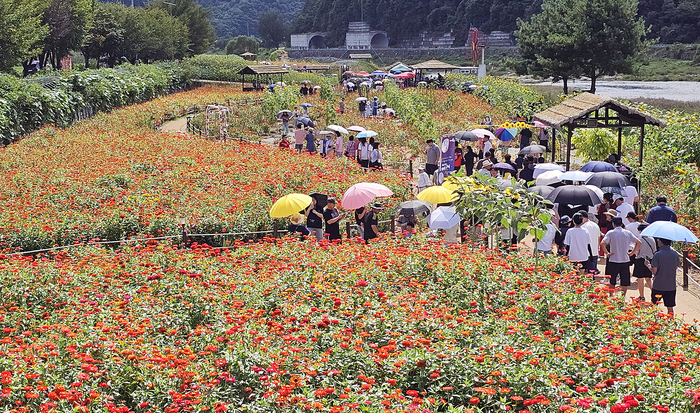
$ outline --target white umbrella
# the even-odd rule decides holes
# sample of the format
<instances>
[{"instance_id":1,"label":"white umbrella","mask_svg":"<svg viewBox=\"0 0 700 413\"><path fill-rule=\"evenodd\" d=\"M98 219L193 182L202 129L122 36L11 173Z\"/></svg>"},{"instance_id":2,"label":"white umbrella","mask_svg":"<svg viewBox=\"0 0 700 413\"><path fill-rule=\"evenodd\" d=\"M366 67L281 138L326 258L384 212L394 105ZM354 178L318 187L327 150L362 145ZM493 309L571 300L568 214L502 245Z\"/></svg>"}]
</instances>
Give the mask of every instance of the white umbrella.
<instances>
[{"instance_id":1,"label":"white umbrella","mask_svg":"<svg viewBox=\"0 0 700 413\"><path fill-rule=\"evenodd\" d=\"M572 181L583 182L587 180L592 174L588 172L578 171L566 171L558 178L563 181Z\"/></svg>"},{"instance_id":2,"label":"white umbrella","mask_svg":"<svg viewBox=\"0 0 700 413\"><path fill-rule=\"evenodd\" d=\"M349 133L347 129L343 128L342 126L336 125L329 125L328 124L327 129L334 131L339 132L343 134L347 134Z\"/></svg>"},{"instance_id":3,"label":"white umbrella","mask_svg":"<svg viewBox=\"0 0 700 413\"><path fill-rule=\"evenodd\" d=\"M593 185L582 185L592 190L602 199L604 198L604 191L599 188ZM558 177L561 178L561 177L562 176Z\"/></svg>"},{"instance_id":4,"label":"white umbrella","mask_svg":"<svg viewBox=\"0 0 700 413\"><path fill-rule=\"evenodd\" d=\"M673 241L692 243L698 242L698 238L686 227L670 221L655 221L640 233L643 236L647 236L666 239Z\"/></svg>"},{"instance_id":5,"label":"white umbrella","mask_svg":"<svg viewBox=\"0 0 700 413\"><path fill-rule=\"evenodd\" d=\"M354 125L347 128L348 131L359 132L364 132L366 129L360 126Z\"/></svg>"},{"instance_id":6,"label":"white umbrella","mask_svg":"<svg viewBox=\"0 0 700 413\"><path fill-rule=\"evenodd\" d=\"M538 176L536 179L536 185L549 185L555 183L559 183L560 181L559 177L562 173L561 171L556 170L552 171L546 171Z\"/></svg>"},{"instance_id":7,"label":"white umbrella","mask_svg":"<svg viewBox=\"0 0 700 413\"><path fill-rule=\"evenodd\" d=\"M368 99L365 97L359 97L354 100L358 102L362 101L366 101Z\"/></svg>"},{"instance_id":8,"label":"white umbrella","mask_svg":"<svg viewBox=\"0 0 700 413\"><path fill-rule=\"evenodd\" d=\"M460 216L456 212L455 207L447 207L443 206L439 207L428 216L427 219L428 224L431 229L449 229L459 224L461 220Z\"/></svg>"},{"instance_id":9,"label":"white umbrella","mask_svg":"<svg viewBox=\"0 0 700 413\"><path fill-rule=\"evenodd\" d=\"M485 129L477 128L478 129L473 129L471 132L481 138L488 136L491 139L497 139L495 135L491 132Z\"/></svg>"},{"instance_id":10,"label":"white umbrella","mask_svg":"<svg viewBox=\"0 0 700 413\"><path fill-rule=\"evenodd\" d=\"M536 178L541 174L548 171L557 171L564 172L565 170L566 169L562 166L557 164L551 163L541 163L543 164L538 164L536 165L533 173L533 177Z\"/></svg>"}]
</instances>

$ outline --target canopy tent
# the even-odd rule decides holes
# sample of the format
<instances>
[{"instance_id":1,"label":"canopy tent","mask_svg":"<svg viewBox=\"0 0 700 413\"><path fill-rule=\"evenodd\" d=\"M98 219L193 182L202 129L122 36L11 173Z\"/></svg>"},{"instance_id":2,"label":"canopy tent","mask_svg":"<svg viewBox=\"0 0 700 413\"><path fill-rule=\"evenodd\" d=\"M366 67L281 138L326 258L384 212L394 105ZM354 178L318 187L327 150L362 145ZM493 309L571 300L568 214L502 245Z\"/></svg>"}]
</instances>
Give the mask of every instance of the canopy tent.
<instances>
[{"instance_id":1,"label":"canopy tent","mask_svg":"<svg viewBox=\"0 0 700 413\"><path fill-rule=\"evenodd\" d=\"M533 119L542 123L552 129L553 142L557 142L555 135L557 131L562 132L562 128L566 128L567 134L566 170L570 170L571 158L571 142L573 131L578 128L598 128L617 129L618 145L618 158L622 151L622 128L640 127L639 166L642 167L645 129L645 125L657 126L662 128L666 126L665 122L621 103L613 99L585 92L564 101L560 104L533 115ZM552 150L552 160L555 160L554 144Z\"/></svg>"},{"instance_id":2,"label":"canopy tent","mask_svg":"<svg viewBox=\"0 0 700 413\"><path fill-rule=\"evenodd\" d=\"M394 73L399 72L401 73L406 72L411 72L412 70L407 66L400 62L398 62L386 70L390 73Z\"/></svg>"},{"instance_id":3,"label":"canopy tent","mask_svg":"<svg viewBox=\"0 0 700 413\"><path fill-rule=\"evenodd\" d=\"M249 65L239 71L242 76L242 86L244 91L254 90L261 85L261 77L266 79L267 84L273 83L272 76L279 74L279 81L282 82L284 73L285 74L289 72L280 66L268 65ZM255 76L252 88L246 88L245 83L245 75L251 75Z\"/></svg>"}]
</instances>

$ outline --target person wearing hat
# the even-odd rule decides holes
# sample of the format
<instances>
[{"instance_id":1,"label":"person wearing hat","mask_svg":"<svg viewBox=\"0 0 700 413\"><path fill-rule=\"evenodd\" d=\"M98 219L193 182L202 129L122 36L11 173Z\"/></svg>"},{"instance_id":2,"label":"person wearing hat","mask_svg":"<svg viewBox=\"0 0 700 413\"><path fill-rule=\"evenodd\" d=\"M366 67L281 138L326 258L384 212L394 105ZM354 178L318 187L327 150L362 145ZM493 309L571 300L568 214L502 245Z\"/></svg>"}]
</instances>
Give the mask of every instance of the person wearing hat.
<instances>
[{"instance_id":1,"label":"person wearing hat","mask_svg":"<svg viewBox=\"0 0 700 413\"><path fill-rule=\"evenodd\" d=\"M340 226L339 221L344 218L344 214L338 212L336 207L337 201L335 197L329 197L323 215L325 222L325 232L329 235L328 239L331 241L336 240L341 240L342 238L340 230Z\"/></svg>"},{"instance_id":2,"label":"person wearing hat","mask_svg":"<svg viewBox=\"0 0 700 413\"><path fill-rule=\"evenodd\" d=\"M311 232L302 224L304 220L304 216L298 213L293 215L290 219L290 224L288 227L288 233L291 235L296 233L300 234L300 238L303 239L304 236L308 236Z\"/></svg>"},{"instance_id":3,"label":"person wearing hat","mask_svg":"<svg viewBox=\"0 0 700 413\"><path fill-rule=\"evenodd\" d=\"M492 176L492 175L491 171L493 166L492 163L488 160L484 160L482 164L482 169L479 170L478 173L485 176Z\"/></svg>"},{"instance_id":4,"label":"person wearing hat","mask_svg":"<svg viewBox=\"0 0 700 413\"><path fill-rule=\"evenodd\" d=\"M599 245L603 248L608 259L605 270L606 276L610 276L610 286L609 295L612 296L619 276L623 300L626 295L627 289L630 284L630 257L638 253L640 246L640 240L636 237L630 231L623 229L623 219L619 215L612 218L614 229L606 233ZM634 245L631 252L629 250L630 245ZM607 246L611 248L607 252Z\"/></svg>"},{"instance_id":5,"label":"person wearing hat","mask_svg":"<svg viewBox=\"0 0 700 413\"><path fill-rule=\"evenodd\" d=\"M314 134L314 130L311 126L307 128L307 133L305 137L306 141L306 150L312 155L316 153L315 138Z\"/></svg>"},{"instance_id":6,"label":"person wearing hat","mask_svg":"<svg viewBox=\"0 0 700 413\"><path fill-rule=\"evenodd\" d=\"M428 187L432 186L432 182L430 179L429 175L427 174L425 170L425 166L421 165L418 169L419 174L418 177L418 182L417 186L418 192L419 193L426 189Z\"/></svg>"},{"instance_id":7,"label":"person wearing hat","mask_svg":"<svg viewBox=\"0 0 700 413\"><path fill-rule=\"evenodd\" d=\"M364 239L368 244L370 240L378 237L379 233L378 226L378 214L383 208L382 204L376 201L371 207L370 211L364 215L363 219L364 233Z\"/></svg>"},{"instance_id":8,"label":"person wearing hat","mask_svg":"<svg viewBox=\"0 0 700 413\"><path fill-rule=\"evenodd\" d=\"M622 219L624 225L626 226L630 224L630 222L627 216L629 212L635 213L633 206L625 202L624 196L620 194L616 194L614 197L614 208Z\"/></svg>"},{"instance_id":9,"label":"person wearing hat","mask_svg":"<svg viewBox=\"0 0 700 413\"><path fill-rule=\"evenodd\" d=\"M566 249L564 243L564 241L566 234L570 228L571 218L567 215L562 215L559 220L559 230L555 237L554 241L557 246L557 255L562 256L566 255Z\"/></svg>"}]
</instances>

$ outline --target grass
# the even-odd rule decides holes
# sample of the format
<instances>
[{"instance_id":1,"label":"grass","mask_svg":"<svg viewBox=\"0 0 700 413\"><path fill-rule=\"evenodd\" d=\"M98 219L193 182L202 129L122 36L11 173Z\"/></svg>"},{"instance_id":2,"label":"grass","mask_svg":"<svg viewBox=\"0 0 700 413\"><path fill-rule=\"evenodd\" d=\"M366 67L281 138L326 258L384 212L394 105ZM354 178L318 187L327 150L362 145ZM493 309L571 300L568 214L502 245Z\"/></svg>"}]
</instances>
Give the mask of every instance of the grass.
<instances>
[{"instance_id":1,"label":"grass","mask_svg":"<svg viewBox=\"0 0 700 413\"><path fill-rule=\"evenodd\" d=\"M665 99L650 99L638 98L636 99L630 99L631 102L644 103L654 107L658 109L665 110L675 110L686 113L691 114L695 114L700 113L700 101L692 102L687 102Z\"/></svg>"},{"instance_id":2,"label":"grass","mask_svg":"<svg viewBox=\"0 0 700 413\"><path fill-rule=\"evenodd\" d=\"M662 58L657 60L649 60L638 68L634 74L623 75L622 80L647 81L700 81L700 64L693 64L693 61L685 60L678 60L666 58Z\"/></svg>"}]
</instances>

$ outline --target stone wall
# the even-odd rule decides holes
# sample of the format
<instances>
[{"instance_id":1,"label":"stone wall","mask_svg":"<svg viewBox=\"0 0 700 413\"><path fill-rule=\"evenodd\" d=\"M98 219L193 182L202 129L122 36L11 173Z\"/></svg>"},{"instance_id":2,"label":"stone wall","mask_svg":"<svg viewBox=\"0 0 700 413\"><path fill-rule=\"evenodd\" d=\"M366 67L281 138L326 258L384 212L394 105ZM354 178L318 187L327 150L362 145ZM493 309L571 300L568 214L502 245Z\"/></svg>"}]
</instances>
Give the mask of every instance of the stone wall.
<instances>
[{"instance_id":1,"label":"stone wall","mask_svg":"<svg viewBox=\"0 0 700 413\"><path fill-rule=\"evenodd\" d=\"M459 47L457 48L432 48L428 49L416 48L395 48L367 50L367 53L371 53L374 60L380 60L387 64L397 61L421 61L433 59L442 60L446 60L462 59L467 63L470 58L471 49L467 47ZM345 48L330 48L326 49L302 50L288 50L289 57L293 59L300 59L309 58L321 61L331 61L339 59L349 59L349 54L354 52ZM516 47L498 48L487 47L485 52L487 57L496 55L501 56L507 56L516 57L518 52Z\"/></svg>"}]
</instances>

